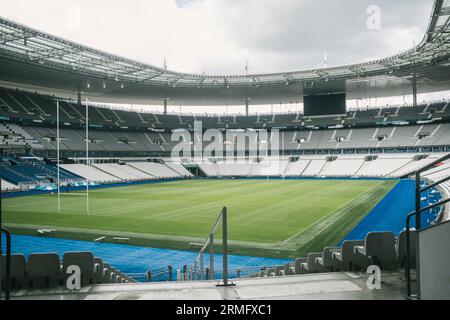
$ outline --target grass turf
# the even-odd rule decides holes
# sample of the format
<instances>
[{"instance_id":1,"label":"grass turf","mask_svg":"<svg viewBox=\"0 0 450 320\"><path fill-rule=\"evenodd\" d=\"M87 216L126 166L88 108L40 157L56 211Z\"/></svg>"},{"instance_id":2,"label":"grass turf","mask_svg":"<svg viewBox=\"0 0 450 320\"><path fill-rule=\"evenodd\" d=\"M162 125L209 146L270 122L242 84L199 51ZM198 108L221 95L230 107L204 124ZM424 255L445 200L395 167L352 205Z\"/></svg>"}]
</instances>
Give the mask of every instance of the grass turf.
<instances>
[{"instance_id":1,"label":"grass turf","mask_svg":"<svg viewBox=\"0 0 450 320\"><path fill-rule=\"evenodd\" d=\"M396 181L355 180L193 180L176 182L94 190L90 194L90 215L86 217L86 201L81 192L62 196L62 214L57 214L57 195L44 195L4 199L4 219L6 224L18 229L38 226L43 227L53 227L59 230L70 229L65 235L72 233L102 235L102 232L119 236L132 234L134 238L149 239L145 241L135 243L184 248L187 242L203 242L223 206L227 207L229 214L229 237L236 253L260 255L272 250L271 256L289 256L302 253L302 249L313 250L325 245L334 245L348 233L395 185ZM151 238L159 241L152 243ZM290 255L283 251L291 251Z\"/></svg>"}]
</instances>

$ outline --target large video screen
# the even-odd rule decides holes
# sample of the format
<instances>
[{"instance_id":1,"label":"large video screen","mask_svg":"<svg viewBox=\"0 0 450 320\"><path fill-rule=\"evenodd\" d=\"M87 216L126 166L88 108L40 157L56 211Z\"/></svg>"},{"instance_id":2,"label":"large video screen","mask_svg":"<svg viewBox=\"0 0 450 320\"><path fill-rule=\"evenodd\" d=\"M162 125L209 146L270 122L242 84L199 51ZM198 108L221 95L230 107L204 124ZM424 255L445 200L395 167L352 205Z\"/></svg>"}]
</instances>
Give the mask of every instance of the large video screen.
<instances>
[{"instance_id":1,"label":"large video screen","mask_svg":"<svg viewBox=\"0 0 450 320\"><path fill-rule=\"evenodd\" d=\"M346 94L331 94L329 95L312 95L304 97L304 110L305 116L316 116L337 115L346 114Z\"/></svg>"}]
</instances>

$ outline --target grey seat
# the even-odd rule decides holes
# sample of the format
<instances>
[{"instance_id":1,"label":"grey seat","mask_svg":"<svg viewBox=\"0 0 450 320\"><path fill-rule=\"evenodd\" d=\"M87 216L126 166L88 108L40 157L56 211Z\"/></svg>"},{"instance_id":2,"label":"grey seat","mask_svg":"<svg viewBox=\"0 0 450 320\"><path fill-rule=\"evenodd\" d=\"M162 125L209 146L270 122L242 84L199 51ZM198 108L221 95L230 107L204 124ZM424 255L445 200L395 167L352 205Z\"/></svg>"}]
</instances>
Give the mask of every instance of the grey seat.
<instances>
[{"instance_id":1,"label":"grey seat","mask_svg":"<svg viewBox=\"0 0 450 320\"><path fill-rule=\"evenodd\" d=\"M111 283L111 267L108 263L104 263L103 266L103 270L101 283Z\"/></svg>"},{"instance_id":2,"label":"grey seat","mask_svg":"<svg viewBox=\"0 0 450 320\"><path fill-rule=\"evenodd\" d=\"M312 253L308 254L306 262L302 263L301 266L302 270L303 270L309 273L312 272L323 272L324 270L323 266L322 266L316 262L316 259L321 257L322 255L322 253Z\"/></svg>"},{"instance_id":3,"label":"grey seat","mask_svg":"<svg viewBox=\"0 0 450 320\"><path fill-rule=\"evenodd\" d=\"M397 245L397 264L401 267L405 267L406 263L406 250L407 252L406 243L406 231L402 231L400 234ZM416 265L416 251L417 235L416 231L412 230L411 232L410 230L410 267L415 269Z\"/></svg>"},{"instance_id":4,"label":"grey seat","mask_svg":"<svg viewBox=\"0 0 450 320\"><path fill-rule=\"evenodd\" d=\"M370 262L369 258L354 251L355 246L364 246L364 240L348 240L344 241L340 251L336 251L332 253L332 258L340 262L346 270L352 271L356 269L361 271L369 266Z\"/></svg>"},{"instance_id":5,"label":"grey seat","mask_svg":"<svg viewBox=\"0 0 450 320\"><path fill-rule=\"evenodd\" d=\"M63 275L66 279L68 276L66 272L68 267L75 265L81 268L81 282L82 286L93 284L94 278L94 269L95 265L94 260L94 255L90 252L69 252L64 254L63 261Z\"/></svg>"},{"instance_id":6,"label":"grey seat","mask_svg":"<svg viewBox=\"0 0 450 320\"><path fill-rule=\"evenodd\" d=\"M326 271L330 271L332 272L336 270L340 270L341 265L343 264L338 260L333 259L332 254L335 252L340 252L341 248L337 247L326 247L323 252L321 257L316 258L316 263L317 263L323 267Z\"/></svg>"},{"instance_id":7,"label":"grey seat","mask_svg":"<svg viewBox=\"0 0 450 320\"><path fill-rule=\"evenodd\" d=\"M302 264L305 263L306 263L307 259L305 258L298 258L295 260L294 267L294 274L298 275L308 273L302 269Z\"/></svg>"},{"instance_id":8,"label":"grey seat","mask_svg":"<svg viewBox=\"0 0 450 320\"><path fill-rule=\"evenodd\" d=\"M389 269L394 267L396 258L396 238L392 232L372 232L367 235L363 246L355 246L354 250L358 253L370 258L373 265L377 265L383 269Z\"/></svg>"},{"instance_id":9,"label":"grey seat","mask_svg":"<svg viewBox=\"0 0 450 320\"><path fill-rule=\"evenodd\" d=\"M10 287L12 290L25 288L27 284L26 278L27 276L26 269L26 260L24 255L20 254L11 255L11 261L10 276L11 278ZM6 278L6 256L2 256L1 280L4 285Z\"/></svg>"},{"instance_id":10,"label":"grey seat","mask_svg":"<svg viewBox=\"0 0 450 320\"><path fill-rule=\"evenodd\" d=\"M105 270L103 261L102 260L102 259L96 257L94 260L94 277L93 275L94 284L99 284L103 283L104 274Z\"/></svg>"},{"instance_id":11,"label":"grey seat","mask_svg":"<svg viewBox=\"0 0 450 320\"><path fill-rule=\"evenodd\" d=\"M115 271L117 275L117 277L116 282L119 283L124 283L125 279L126 281L126 276L119 270L115 269Z\"/></svg>"},{"instance_id":12,"label":"grey seat","mask_svg":"<svg viewBox=\"0 0 450 320\"><path fill-rule=\"evenodd\" d=\"M111 267L110 268L109 283L117 283L120 277L119 274L115 268Z\"/></svg>"},{"instance_id":13,"label":"grey seat","mask_svg":"<svg viewBox=\"0 0 450 320\"><path fill-rule=\"evenodd\" d=\"M284 266L278 266L275 268L275 272L276 276L284 276Z\"/></svg>"},{"instance_id":14,"label":"grey seat","mask_svg":"<svg viewBox=\"0 0 450 320\"><path fill-rule=\"evenodd\" d=\"M270 268L265 271L265 275L269 277L273 277L276 276L276 269L274 268Z\"/></svg>"},{"instance_id":15,"label":"grey seat","mask_svg":"<svg viewBox=\"0 0 450 320\"><path fill-rule=\"evenodd\" d=\"M295 270L294 263L286 263L284 267L284 275L286 276L293 275L295 274Z\"/></svg>"},{"instance_id":16,"label":"grey seat","mask_svg":"<svg viewBox=\"0 0 450 320\"><path fill-rule=\"evenodd\" d=\"M61 284L61 265L59 257L56 253L50 253L46 254L30 254L27 265L28 274L28 278L31 287L40 288L54 287Z\"/></svg>"}]
</instances>

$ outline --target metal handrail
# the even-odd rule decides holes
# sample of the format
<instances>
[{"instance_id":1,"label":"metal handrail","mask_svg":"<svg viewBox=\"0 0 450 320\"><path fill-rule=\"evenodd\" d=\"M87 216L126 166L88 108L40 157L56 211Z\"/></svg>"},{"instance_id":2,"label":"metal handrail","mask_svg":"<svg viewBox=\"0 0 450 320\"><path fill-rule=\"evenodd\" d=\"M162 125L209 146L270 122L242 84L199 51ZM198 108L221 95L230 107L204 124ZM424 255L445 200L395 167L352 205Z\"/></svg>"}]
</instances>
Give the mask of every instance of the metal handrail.
<instances>
[{"instance_id":1,"label":"metal handrail","mask_svg":"<svg viewBox=\"0 0 450 320\"><path fill-rule=\"evenodd\" d=\"M421 208L421 194L426 191L443 183L450 180L450 176L439 180L431 184L421 188L421 174L434 168L439 164L450 159L450 154L448 154L418 170L414 173L416 182L415 193L415 210L408 215L406 219L406 254L405 273L407 285L407 297L413 299L411 285L411 269L410 260L411 252L410 243L411 221L412 217L415 217L416 231L422 230L421 221L421 213L444 205L450 202L450 198L442 200L436 203L423 208ZM416 265L417 299L420 299L420 283L419 274L420 276L419 253L416 256ZM418 244L416 244L416 250L418 253L419 249Z\"/></svg>"},{"instance_id":2,"label":"metal handrail","mask_svg":"<svg viewBox=\"0 0 450 320\"><path fill-rule=\"evenodd\" d=\"M234 286L235 284L229 282L228 275L228 230L227 209L228 208L224 207L212 228L200 251L198 255L188 269L188 279L194 280L198 280L198 270L200 274L200 280L204 280L205 271L204 264L204 255L209 246L210 263L209 272L209 280L214 280L214 235L218 228L221 222L222 224L222 244L223 264L222 283L217 286Z\"/></svg>"},{"instance_id":3,"label":"metal handrail","mask_svg":"<svg viewBox=\"0 0 450 320\"><path fill-rule=\"evenodd\" d=\"M11 235L8 229L3 227L3 198L2 185L2 181L0 178L0 301L2 296L2 274L1 270L3 265L2 238L2 233L5 233L7 242L6 243L6 268L5 272L6 278L5 276L6 281L5 290L5 301L10 299L11 267Z\"/></svg>"},{"instance_id":4,"label":"metal handrail","mask_svg":"<svg viewBox=\"0 0 450 320\"><path fill-rule=\"evenodd\" d=\"M5 300L10 300L10 295L11 273L11 235L8 229L1 227L0 230L0 238L4 232L6 236L6 256L5 285L5 289L4 287L5 295ZM2 278L0 273L0 299L1 301L2 284L1 286ZM3 256L1 248L0 249L0 256L3 261Z\"/></svg>"}]
</instances>

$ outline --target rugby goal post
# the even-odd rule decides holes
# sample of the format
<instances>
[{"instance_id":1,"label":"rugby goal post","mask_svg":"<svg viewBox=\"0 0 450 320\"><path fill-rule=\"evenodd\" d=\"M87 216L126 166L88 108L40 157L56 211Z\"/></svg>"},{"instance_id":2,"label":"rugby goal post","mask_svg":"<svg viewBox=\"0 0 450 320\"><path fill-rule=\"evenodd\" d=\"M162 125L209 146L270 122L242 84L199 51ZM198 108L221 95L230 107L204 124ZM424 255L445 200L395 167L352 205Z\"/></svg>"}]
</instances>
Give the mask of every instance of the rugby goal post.
<instances>
[{"instance_id":1,"label":"rugby goal post","mask_svg":"<svg viewBox=\"0 0 450 320\"><path fill-rule=\"evenodd\" d=\"M61 203L61 196L63 195L61 192L61 171L60 167L61 163L61 144L60 121L60 100L56 100L57 114L57 175L57 209L59 214L63 214ZM85 146L86 150L85 157L85 162L88 167L90 165L89 150L89 101L90 100L86 99L85 108ZM86 190L86 194L75 194L78 196L82 196L86 198L86 215L90 215L90 197L89 199L90 188L89 187L90 181L89 177L85 177ZM64 195L72 195L68 194L64 193Z\"/></svg>"}]
</instances>

